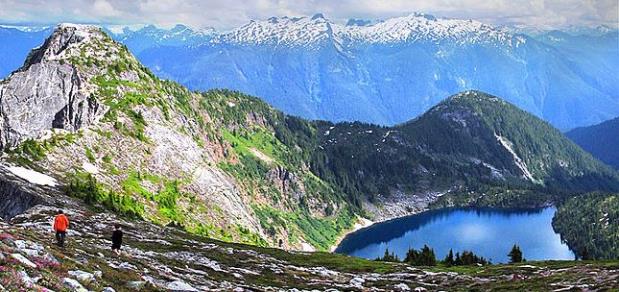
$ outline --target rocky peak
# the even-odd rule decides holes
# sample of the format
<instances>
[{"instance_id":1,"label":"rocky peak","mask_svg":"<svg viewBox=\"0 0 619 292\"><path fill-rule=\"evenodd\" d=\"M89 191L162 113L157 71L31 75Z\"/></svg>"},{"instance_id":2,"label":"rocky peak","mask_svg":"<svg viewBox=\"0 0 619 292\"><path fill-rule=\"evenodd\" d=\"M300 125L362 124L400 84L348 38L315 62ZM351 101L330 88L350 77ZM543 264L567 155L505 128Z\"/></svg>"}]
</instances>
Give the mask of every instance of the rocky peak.
<instances>
[{"instance_id":1,"label":"rocky peak","mask_svg":"<svg viewBox=\"0 0 619 292\"><path fill-rule=\"evenodd\" d=\"M12 147L27 139L37 139L54 129L75 131L98 120L106 110L92 95L97 88L90 83L91 78L106 67L110 60L117 59L120 46L114 44L100 28L88 25L60 24L43 44L30 53L22 68L13 73L0 84L0 148Z\"/></svg>"},{"instance_id":2,"label":"rocky peak","mask_svg":"<svg viewBox=\"0 0 619 292\"><path fill-rule=\"evenodd\" d=\"M106 36L98 26L64 23L58 25L50 37L46 39L43 45L35 49L33 49L25 61L24 68L28 68L32 65L46 60L48 61L64 59L75 51L71 49L77 47L81 44L96 39L103 40Z\"/></svg>"}]
</instances>

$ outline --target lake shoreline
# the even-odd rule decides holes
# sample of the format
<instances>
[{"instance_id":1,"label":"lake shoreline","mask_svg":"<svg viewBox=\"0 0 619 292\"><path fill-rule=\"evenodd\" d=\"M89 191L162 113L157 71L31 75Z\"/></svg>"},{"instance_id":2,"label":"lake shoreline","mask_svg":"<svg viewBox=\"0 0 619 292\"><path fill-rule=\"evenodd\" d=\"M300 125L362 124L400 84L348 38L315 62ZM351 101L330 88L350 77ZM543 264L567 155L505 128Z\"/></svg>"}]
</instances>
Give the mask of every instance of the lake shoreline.
<instances>
[{"instance_id":1,"label":"lake shoreline","mask_svg":"<svg viewBox=\"0 0 619 292\"><path fill-rule=\"evenodd\" d=\"M363 217L358 217L357 221L353 226L352 228L343 233L338 237L336 241L329 249L330 253L334 253L337 248L344 239L348 235L360 230L381 222L376 222Z\"/></svg>"},{"instance_id":2,"label":"lake shoreline","mask_svg":"<svg viewBox=\"0 0 619 292\"><path fill-rule=\"evenodd\" d=\"M358 223L339 238L336 244L331 247L331 253L338 249L339 253L370 259L380 256L386 248L397 253L402 257L408 247L420 248L426 243L442 257L450 248L455 251L470 250L496 262L504 262L506 255L514 243L522 246L531 259L550 260L573 259L573 251L560 240L560 235L552 228L551 221L556 210L553 206L537 208L509 208L475 207L434 209L402 217L380 222L372 222L367 219ZM540 226L533 230L526 226ZM530 240L534 237L540 240Z\"/></svg>"}]
</instances>

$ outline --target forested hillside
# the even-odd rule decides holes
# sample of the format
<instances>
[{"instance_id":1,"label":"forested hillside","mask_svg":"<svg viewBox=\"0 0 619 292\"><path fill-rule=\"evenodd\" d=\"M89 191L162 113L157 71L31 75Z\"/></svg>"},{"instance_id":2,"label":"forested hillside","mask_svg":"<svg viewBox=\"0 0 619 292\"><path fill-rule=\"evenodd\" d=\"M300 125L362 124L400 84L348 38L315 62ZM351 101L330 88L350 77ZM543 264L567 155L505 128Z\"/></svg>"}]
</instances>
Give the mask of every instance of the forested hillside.
<instances>
[{"instance_id":1,"label":"forested hillside","mask_svg":"<svg viewBox=\"0 0 619 292\"><path fill-rule=\"evenodd\" d=\"M504 194L512 190L535 190L534 197L543 198L539 193L553 193L563 191L618 190L617 174L585 152L547 123L523 111L499 98L477 91L467 91L448 98L417 119L394 127L381 127L358 123L318 123L321 142L326 168L316 167L318 175L337 178L337 184L351 190L366 194L371 201L377 196L386 196L397 191L412 194L439 190L444 192L485 191L494 185Z\"/></svg>"},{"instance_id":2,"label":"forested hillside","mask_svg":"<svg viewBox=\"0 0 619 292\"><path fill-rule=\"evenodd\" d=\"M619 259L619 195L615 194L591 193L585 195L574 197L559 206L558 210L553 220L553 226L555 229L573 250L583 259Z\"/></svg>"}]
</instances>

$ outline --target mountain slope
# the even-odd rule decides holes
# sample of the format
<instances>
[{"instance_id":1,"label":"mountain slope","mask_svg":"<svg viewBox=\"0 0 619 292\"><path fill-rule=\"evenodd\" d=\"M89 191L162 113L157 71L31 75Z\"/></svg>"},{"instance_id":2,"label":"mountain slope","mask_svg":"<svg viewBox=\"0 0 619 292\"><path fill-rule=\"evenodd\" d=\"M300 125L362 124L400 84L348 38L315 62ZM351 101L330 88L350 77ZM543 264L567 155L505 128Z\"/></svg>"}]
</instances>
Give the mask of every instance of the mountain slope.
<instances>
[{"instance_id":1,"label":"mountain slope","mask_svg":"<svg viewBox=\"0 0 619 292\"><path fill-rule=\"evenodd\" d=\"M590 193L585 195L572 198L560 205L554 218L552 225L561 235L562 239L583 259L615 259L619 257L619 242L616 240L619 235L619 196L616 194Z\"/></svg>"},{"instance_id":2,"label":"mountain slope","mask_svg":"<svg viewBox=\"0 0 619 292\"><path fill-rule=\"evenodd\" d=\"M222 239L285 247L326 249L356 220L353 211L333 188L311 174L303 164L302 153L276 139L268 119L276 121L284 116L260 102L250 116L235 110L228 116L219 116L224 109L232 108L236 93L214 92L202 95L190 91L177 84L157 79L122 46L111 39L97 27L77 25L60 25L41 47L32 52L22 68L0 83L0 94L2 98L2 146L7 154L5 162L17 164L52 175L70 196L79 197L92 204L111 209L128 216L137 216L161 224L174 224L194 233ZM277 226L270 224L265 214L272 214L274 209L282 218Z\"/></svg>"},{"instance_id":3,"label":"mountain slope","mask_svg":"<svg viewBox=\"0 0 619 292\"><path fill-rule=\"evenodd\" d=\"M140 54L143 50L155 47L168 46L194 46L209 42L215 33L213 29L206 29L198 31L192 29L186 26L180 24L168 29L159 28L151 25L135 30L131 30L123 27L122 31L112 31L105 29L111 37L129 47L133 54Z\"/></svg>"},{"instance_id":4,"label":"mountain slope","mask_svg":"<svg viewBox=\"0 0 619 292\"><path fill-rule=\"evenodd\" d=\"M619 265L617 261L596 262L564 261L530 262L526 264L446 267L413 267L406 264L370 261L331 253L300 253L218 241L192 235L172 227L163 227L144 222L121 218L105 212L95 213L74 204L68 211L73 226L64 249L49 244L49 226L55 210L49 206L39 206L11 220L10 225L0 220L0 258L2 265L0 280L3 289L10 291L51 289L55 291L110 291L109 286L117 291L274 291L299 289L312 290L326 290L333 289L351 291L380 290L385 291L409 291L414 288L456 290L465 285L470 289L489 290L499 289L508 290L528 289L535 290L567 289L586 283L590 289L608 290L617 289L617 272ZM124 232L123 251L120 256L110 250L108 237L111 233L110 223L121 223ZM513 275L527 275L526 281L513 279Z\"/></svg>"},{"instance_id":5,"label":"mountain slope","mask_svg":"<svg viewBox=\"0 0 619 292\"><path fill-rule=\"evenodd\" d=\"M598 159L619 170L619 152L616 150L619 149L619 117L593 126L578 128L572 130L566 133L567 138L568 137L581 147Z\"/></svg>"}]
</instances>

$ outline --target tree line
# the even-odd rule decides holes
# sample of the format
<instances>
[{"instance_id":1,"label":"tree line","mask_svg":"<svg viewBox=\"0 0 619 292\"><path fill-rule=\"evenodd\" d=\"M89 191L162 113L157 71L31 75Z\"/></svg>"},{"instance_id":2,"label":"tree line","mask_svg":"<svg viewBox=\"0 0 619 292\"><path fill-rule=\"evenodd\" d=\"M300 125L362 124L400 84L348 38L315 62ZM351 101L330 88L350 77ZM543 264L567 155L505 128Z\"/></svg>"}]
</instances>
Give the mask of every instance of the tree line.
<instances>
[{"instance_id":1,"label":"tree line","mask_svg":"<svg viewBox=\"0 0 619 292\"><path fill-rule=\"evenodd\" d=\"M451 266L484 265L488 265L492 264L491 261L481 256L476 255L471 251L456 252L455 255L452 248L443 260L437 260L436 255L433 249L426 245L424 245L421 249L409 248L404 258L400 259L394 252L390 252L389 249L386 249L384 255L375 259L376 261L401 262L416 266L435 266L439 264L450 267ZM510 259L510 263L517 263L526 261L520 248L518 245L514 244L508 255Z\"/></svg>"}]
</instances>

